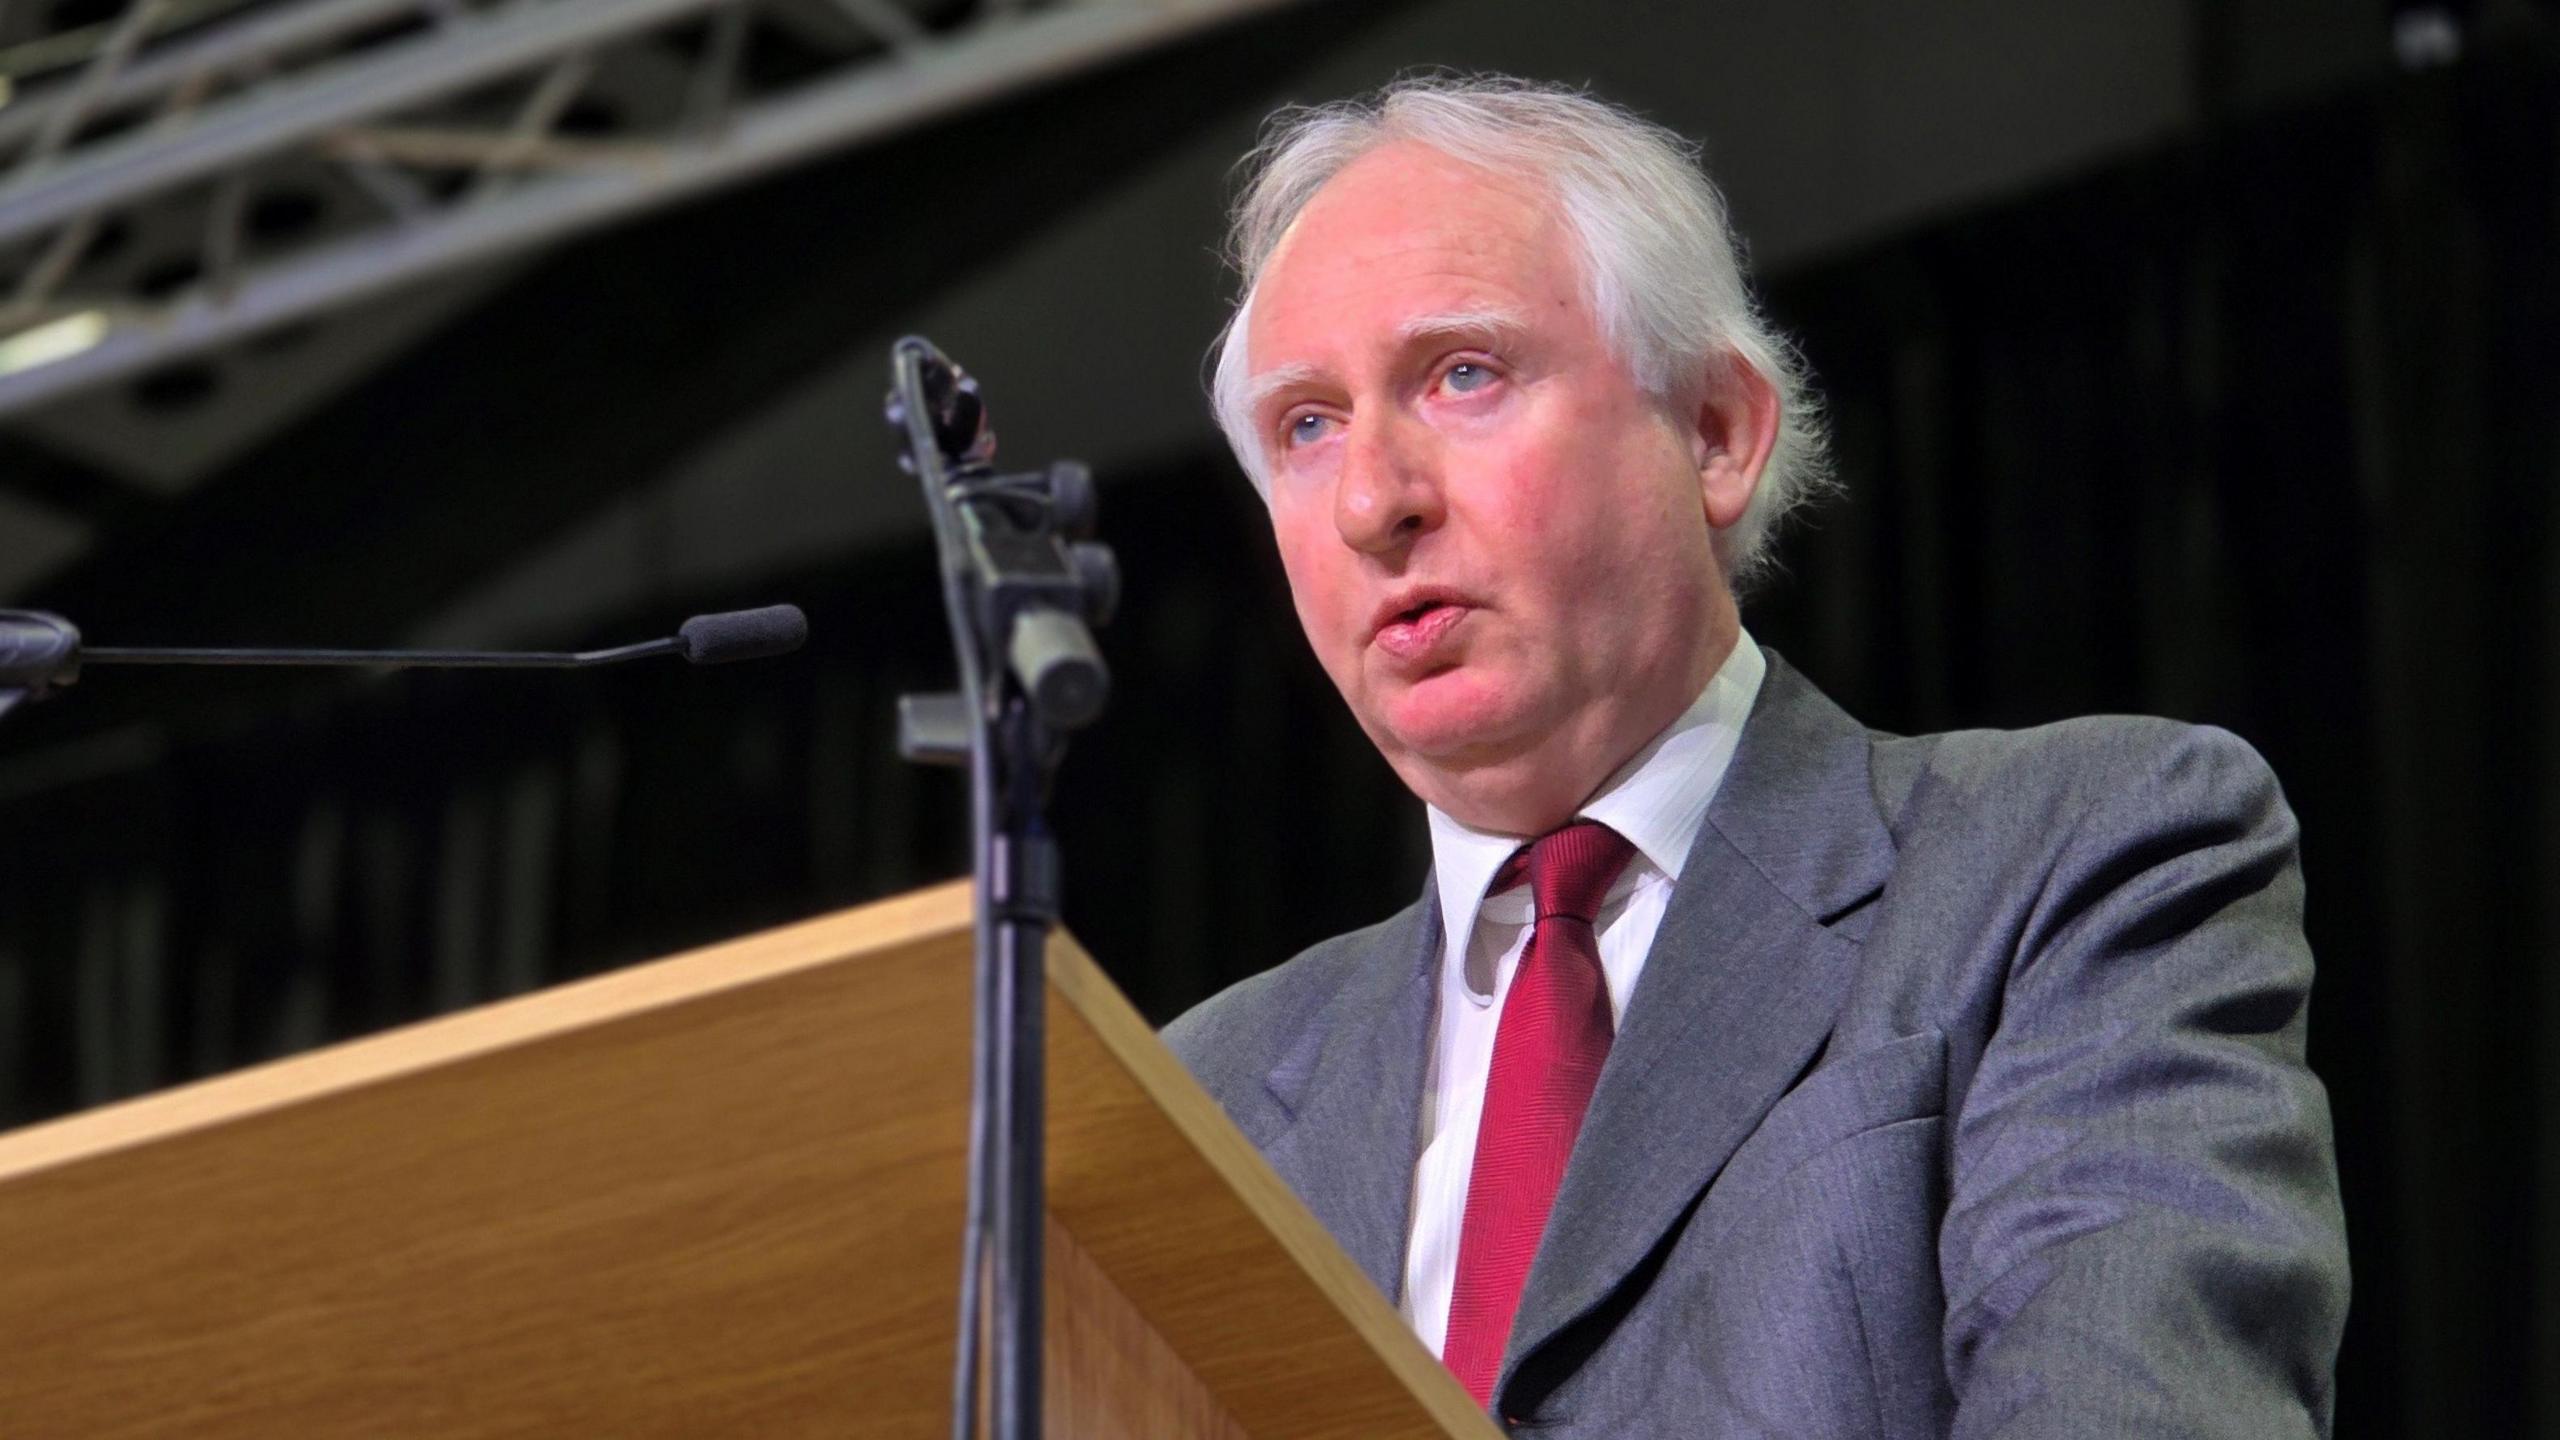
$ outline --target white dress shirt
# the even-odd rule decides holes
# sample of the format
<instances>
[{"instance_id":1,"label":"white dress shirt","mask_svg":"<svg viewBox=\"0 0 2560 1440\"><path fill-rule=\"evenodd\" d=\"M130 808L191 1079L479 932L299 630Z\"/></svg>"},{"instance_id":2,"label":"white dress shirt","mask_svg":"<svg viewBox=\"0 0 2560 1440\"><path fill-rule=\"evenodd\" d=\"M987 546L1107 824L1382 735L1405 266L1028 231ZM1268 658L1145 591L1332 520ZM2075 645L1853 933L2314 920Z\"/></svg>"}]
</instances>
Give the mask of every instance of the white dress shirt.
<instances>
[{"instance_id":1,"label":"white dress shirt","mask_svg":"<svg viewBox=\"0 0 2560 1440\"><path fill-rule=\"evenodd\" d=\"M1535 918L1527 886L1489 897L1484 892L1502 863L1529 838L1474 830L1431 807L1428 815L1445 940L1434 1033L1421 1102L1421 1150L1415 1173L1401 1310L1434 1355L1444 1347L1464 1211L1500 1013ZM1766 660L1745 632L1695 702L1612 776L1576 814L1608 825L1632 843L1636 853L1609 892L1595 925L1613 1021L1622 1017L1697 831L1738 745L1739 737L1765 676Z\"/></svg>"}]
</instances>

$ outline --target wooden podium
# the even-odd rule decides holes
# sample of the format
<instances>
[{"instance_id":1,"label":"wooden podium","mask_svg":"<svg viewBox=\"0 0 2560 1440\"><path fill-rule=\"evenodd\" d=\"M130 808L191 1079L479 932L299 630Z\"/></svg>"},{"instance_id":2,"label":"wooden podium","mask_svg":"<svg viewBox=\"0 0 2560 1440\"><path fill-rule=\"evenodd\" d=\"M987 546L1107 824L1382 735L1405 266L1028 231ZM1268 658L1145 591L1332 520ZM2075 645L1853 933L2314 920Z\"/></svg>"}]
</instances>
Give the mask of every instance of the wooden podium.
<instances>
[{"instance_id":1,"label":"wooden podium","mask_svg":"<svg viewBox=\"0 0 2560 1440\"><path fill-rule=\"evenodd\" d=\"M965 1169L970 977L969 889L957 883L2 1136L0 1140L0 1434L12 1438L945 1436ZM1497 1432L1080 950L1062 939L1050 951L1047 1434L1054 1437L1493 1437Z\"/></svg>"}]
</instances>

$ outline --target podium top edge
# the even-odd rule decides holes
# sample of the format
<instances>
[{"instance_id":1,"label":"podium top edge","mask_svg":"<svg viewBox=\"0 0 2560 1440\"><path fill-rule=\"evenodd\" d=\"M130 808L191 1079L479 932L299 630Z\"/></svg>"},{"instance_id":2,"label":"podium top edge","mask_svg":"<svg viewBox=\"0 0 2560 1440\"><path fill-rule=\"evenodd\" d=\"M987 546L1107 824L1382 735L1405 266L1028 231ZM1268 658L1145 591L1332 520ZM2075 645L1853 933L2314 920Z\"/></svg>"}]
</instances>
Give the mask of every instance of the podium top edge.
<instances>
[{"instance_id":1,"label":"podium top edge","mask_svg":"<svg viewBox=\"0 0 2560 1440\"><path fill-rule=\"evenodd\" d=\"M873 902L72 1114L0 1135L0 1186L64 1165L255 1117L260 1114L399 1079L823 966L927 943L967 940L971 927L971 883L965 878Z\"/></svg>"}]
</instances>

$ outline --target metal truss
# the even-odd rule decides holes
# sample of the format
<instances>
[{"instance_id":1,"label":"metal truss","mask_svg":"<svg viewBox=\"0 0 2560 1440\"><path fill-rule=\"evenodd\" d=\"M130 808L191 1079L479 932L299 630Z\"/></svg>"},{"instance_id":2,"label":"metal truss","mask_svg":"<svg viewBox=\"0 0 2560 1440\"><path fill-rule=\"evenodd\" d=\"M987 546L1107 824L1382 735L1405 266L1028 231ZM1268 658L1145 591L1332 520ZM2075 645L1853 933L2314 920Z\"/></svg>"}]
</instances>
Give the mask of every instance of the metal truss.
<instances>
[{"instance_id":1,"label":"metal truss","mask_svg":"<svg viewBox=\"0 0 2560 1440\"><path fill-rule=\"evenodd\" d=\"M909 0L134 0L113 23L0 52L0 84L49 65L52 79L16 85L0 119L0 417L442 273L502 257L840 148L1286 0L989 0L927 7ZM162 294L83 287L84 260L119 219L149 209L182 211L201 234L200 254ZM253 222L262 185L317 166L367 198L356 218L309 233ZM604 69L657 75L656 100L606 127L567 124Z\"/></svg>"}]
</instances>

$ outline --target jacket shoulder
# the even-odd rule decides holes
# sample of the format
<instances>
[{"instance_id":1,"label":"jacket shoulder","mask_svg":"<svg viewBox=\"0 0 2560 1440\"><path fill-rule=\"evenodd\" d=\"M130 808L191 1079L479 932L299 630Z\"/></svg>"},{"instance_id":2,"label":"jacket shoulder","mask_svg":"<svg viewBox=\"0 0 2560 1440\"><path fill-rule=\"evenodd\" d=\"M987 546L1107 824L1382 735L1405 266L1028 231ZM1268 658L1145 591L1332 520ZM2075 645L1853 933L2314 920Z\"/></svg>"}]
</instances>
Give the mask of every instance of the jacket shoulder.
<instances>
[{"instance_id":1,"label":"jacket shoulder","mask_svg":"<svg viewBox=\"0 0 2560 1440\"><path fill-rule=\"evenodd\" d=\"M2013 730L1969 730L1911 737L1877 735L1873 741L1878 798L1897 837L1923 821L1943 821L1950 810L1992 810L2026 823L2065 821L2101 808L2121 812L2206 808L2288 816L2272 769L2251 745L2226 729L2150 716L2099 715Z\"/></svg>"},{"instance_id":2,"label":"jacket shoulder","mask_svg":"<svg viewBox=\"0 0 2560 1440\"><path fill-rule=\"evenodd\" d=\"M1391 952L1400 954L1433 900L1426 896L1381 922L1316 943L1278 966L1241 980L1189 1009L1164 1028L1160 1036L1210 1093L1231 1106L1240 1086L1261 1084L1302 1029L1353 977Z\"/></svg>"}]
</instances>

